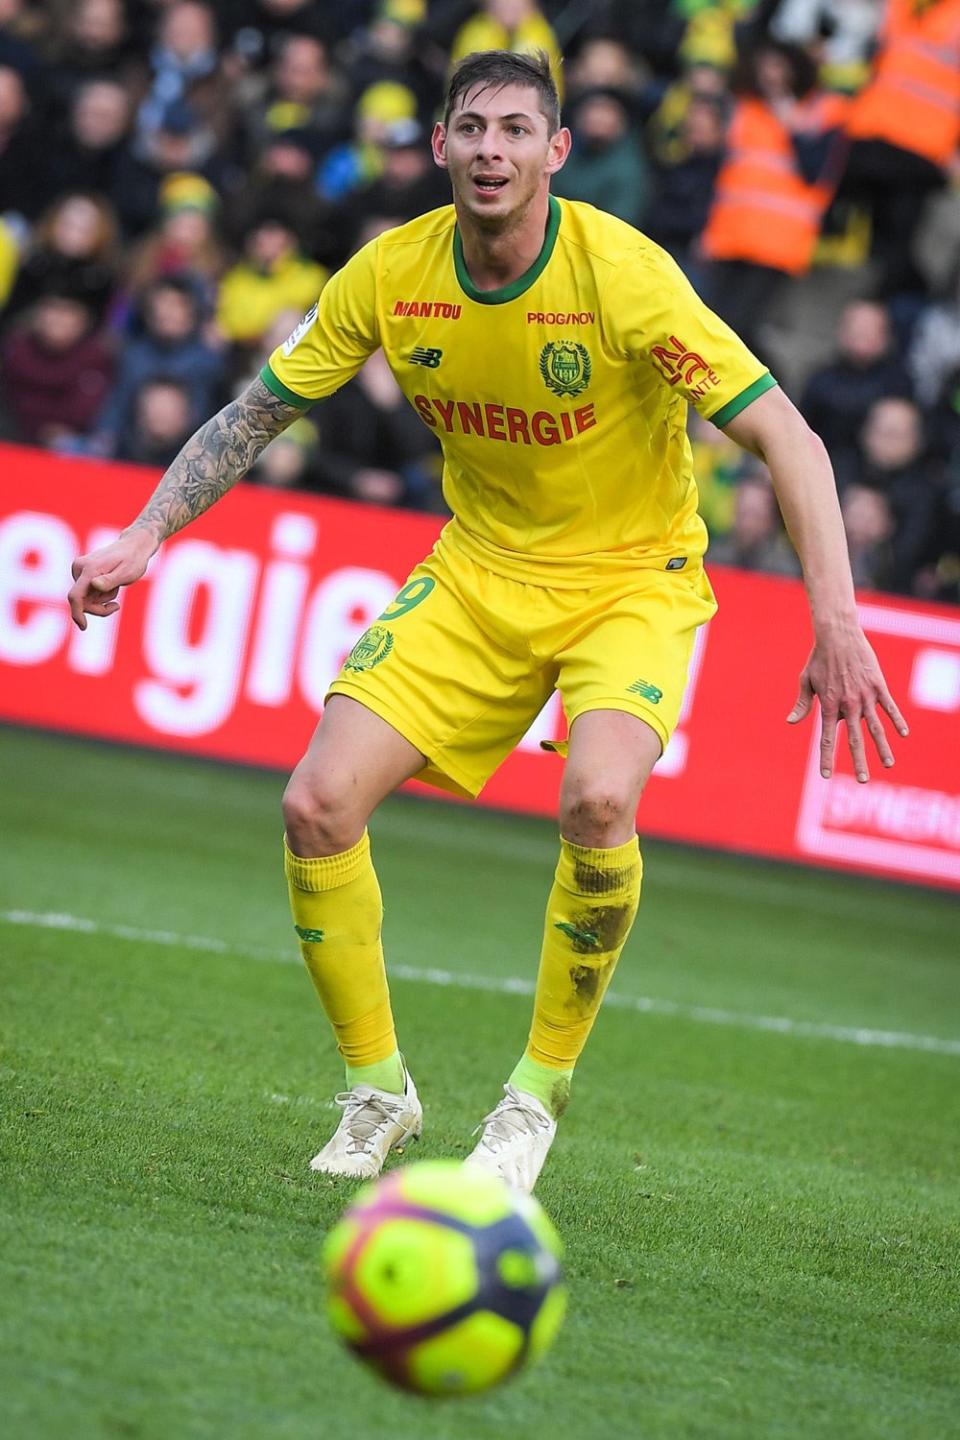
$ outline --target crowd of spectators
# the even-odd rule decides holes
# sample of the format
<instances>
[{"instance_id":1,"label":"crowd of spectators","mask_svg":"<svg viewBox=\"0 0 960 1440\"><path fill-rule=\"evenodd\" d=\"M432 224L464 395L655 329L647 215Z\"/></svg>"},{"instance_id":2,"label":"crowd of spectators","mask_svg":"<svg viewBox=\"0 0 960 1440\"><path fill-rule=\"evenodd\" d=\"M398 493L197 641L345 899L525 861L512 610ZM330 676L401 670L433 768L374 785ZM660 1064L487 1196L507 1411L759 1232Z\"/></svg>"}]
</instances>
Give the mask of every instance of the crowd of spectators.
<instances>
[{"instance_id":1,"label":"crowd of spectators","mask_svg":"<svg viewBox=\"0 0 960 1440\"><path fill-rule=\"evenodd\" d=\"M372 235L450 199L446 180L430 160L429 138L452 62L475 48L544 49L553 59L575 142L554 190L601 206L653 236L770 366L824 440L834 465L857 584L960 603L960 0L336 0L0 0L0 437L72 453L164 466L201 420L241 388L314 300L330 273ZM339 393L314 408L263 454L254 480L442 512L437 443L405 404L381 354ZM786 575L797 572L764 468L693 413L689 431L715 560Z\"/></svg>"}]
</instances>

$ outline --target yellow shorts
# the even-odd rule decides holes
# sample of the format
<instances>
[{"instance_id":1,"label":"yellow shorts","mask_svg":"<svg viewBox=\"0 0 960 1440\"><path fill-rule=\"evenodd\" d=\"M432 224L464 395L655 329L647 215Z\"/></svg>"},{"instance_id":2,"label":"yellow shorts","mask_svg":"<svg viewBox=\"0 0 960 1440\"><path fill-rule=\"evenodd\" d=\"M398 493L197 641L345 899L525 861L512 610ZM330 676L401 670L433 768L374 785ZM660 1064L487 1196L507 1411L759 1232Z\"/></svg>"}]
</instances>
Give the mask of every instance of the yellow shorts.
<instances>
[{"instance_id":1,"label":"yellow shorts","mask_svg":"<svg viewBox=\"0 0 960 1440\"><path fill-rule=\"evenodd\" d=\"M628 579L603 579L587 590L561 589L505 578L450 548L434 551L416 569L378 620L359 638L328 693L351 696L386 721L426 757L427 763L417 778L457 794L474 797L531 726L554 689L560 690L568 728L580 714L609 708L634 714L652 727L665 747L679 716L696 629L714 614L717 605L701 564L692 560L689 571L636 570Z\"/></svg>"}]
</instances>

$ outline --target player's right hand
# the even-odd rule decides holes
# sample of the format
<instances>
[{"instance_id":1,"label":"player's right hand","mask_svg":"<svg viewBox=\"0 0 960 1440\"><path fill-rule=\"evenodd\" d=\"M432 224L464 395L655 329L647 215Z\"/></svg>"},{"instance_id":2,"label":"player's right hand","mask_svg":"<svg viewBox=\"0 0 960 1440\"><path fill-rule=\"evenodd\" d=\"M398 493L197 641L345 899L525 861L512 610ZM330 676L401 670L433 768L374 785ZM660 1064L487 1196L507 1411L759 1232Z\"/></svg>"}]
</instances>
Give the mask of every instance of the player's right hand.
<instances>
[{"instance_id":1,"label":"player's right hand","mask_svg":"<svg viewBox=\"0 0 960 1440\"><path fill-rule=\"evenodd\" d=\"M120 587L128 585L142 577L158 545L147 530L133 529L123 533L114 541L74 560L72 567L73 584L67 597L74 622L82 632L87 626L87 615L106 617L120 609L117 597Z\"/></svg>"}]
</instances>

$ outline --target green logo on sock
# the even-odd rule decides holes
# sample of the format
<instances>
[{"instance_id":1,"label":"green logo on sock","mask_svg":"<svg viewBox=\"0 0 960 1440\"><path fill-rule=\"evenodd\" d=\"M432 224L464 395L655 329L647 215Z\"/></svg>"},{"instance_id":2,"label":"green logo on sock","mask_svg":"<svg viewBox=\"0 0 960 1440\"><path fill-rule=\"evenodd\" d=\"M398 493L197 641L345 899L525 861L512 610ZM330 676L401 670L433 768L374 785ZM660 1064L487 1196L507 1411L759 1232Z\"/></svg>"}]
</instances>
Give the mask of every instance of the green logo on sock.
<instances>
[{"instance_id":1,"label":"green logo on sock","mask_svg":"<svg viewBox=\"0 0 960 1440\"><path fill-rule=\"evenodd\" d=\"M323 930L300 926L295 924L294 928L300 939L308 943L322 943L325 937L325 933Z\"/></svg>"},{"instance_id":2,"label":"green logo on sock","mask_svg":"<svg viewBox=\"0 0 960 1440\"><path fill-rule=\"evenodd\" d=\"M565 933L568 937L584 946L595 948L599 947L599 936L594 932L581 930L567 922L557 922L554 927Z\"/></svg>"}]
</instances>

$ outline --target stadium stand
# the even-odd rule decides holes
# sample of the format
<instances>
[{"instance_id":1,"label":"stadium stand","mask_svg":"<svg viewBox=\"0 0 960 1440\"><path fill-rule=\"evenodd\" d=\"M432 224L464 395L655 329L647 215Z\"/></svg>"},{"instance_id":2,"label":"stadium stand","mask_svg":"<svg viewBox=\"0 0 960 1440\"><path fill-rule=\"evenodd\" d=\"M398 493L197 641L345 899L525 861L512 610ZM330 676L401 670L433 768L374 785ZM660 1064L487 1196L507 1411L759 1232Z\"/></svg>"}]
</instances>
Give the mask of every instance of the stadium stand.
<instances>
[{"instance_id":1,"label":"stadium stand","mask_svg":"<svg viewBox=\"0 0 960 1440\"><path fill-rule=\"evenodd\" d=\"M960 603L960 0L539 0L238 0L1 0L0 22L0 437L61 451L163 463L183 428L255 373L255 361L355 247L380 230L446 201L444 182L429 160L429 137L452 58L474 47L545 48L559 69L576 144L556 191L612 209L666 246L713 305L756 347L823 437L834 460L858 581L898 592ZM415 508L441 511L436 444L398 405L375 365L286 436L251 478ZM732 464L723 435L691 422L715 557L783 573L792 567L756 465Z\"/></svg>"}]
</instances>

